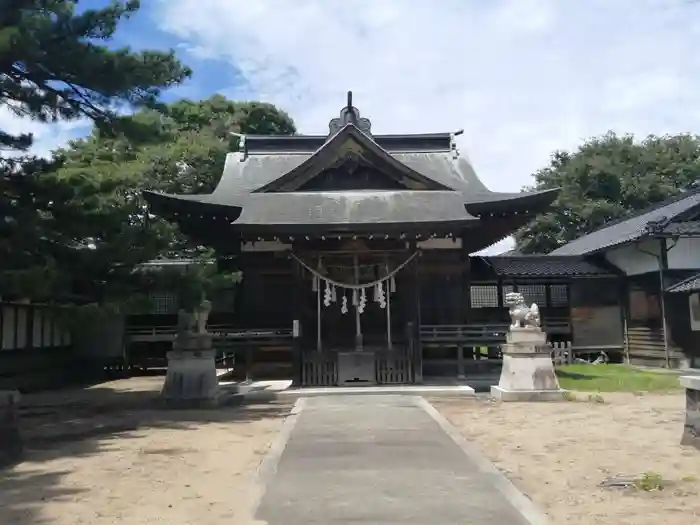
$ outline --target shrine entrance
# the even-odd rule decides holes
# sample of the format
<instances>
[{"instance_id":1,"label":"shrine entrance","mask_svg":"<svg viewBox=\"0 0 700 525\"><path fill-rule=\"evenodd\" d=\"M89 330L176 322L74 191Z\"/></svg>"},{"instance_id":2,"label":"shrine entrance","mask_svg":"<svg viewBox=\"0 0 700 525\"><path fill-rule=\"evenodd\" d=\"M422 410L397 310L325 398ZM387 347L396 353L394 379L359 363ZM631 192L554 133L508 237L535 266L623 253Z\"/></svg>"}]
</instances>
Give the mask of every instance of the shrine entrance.
<instances>
[{"instance_id":1,"label":"shrine entrance","mask_svg":"<svg viewBox=\"0 0 700 525\"><path fill-rule=\"evenodd\" d=\"M304 269L308 300L315 306L315 342L309 345L311 326L305 326L306 333L303 363L302 383L307 386L356 385L411 383L415 382L415 365L411 356L413 347L409 331L413 310L410 304L412 300L410 272L403 271L417 259L418 251L403 250L392 252L360 250L319 253L313 257L297 254L293 256Z\"/></svg>"}]
</instances>

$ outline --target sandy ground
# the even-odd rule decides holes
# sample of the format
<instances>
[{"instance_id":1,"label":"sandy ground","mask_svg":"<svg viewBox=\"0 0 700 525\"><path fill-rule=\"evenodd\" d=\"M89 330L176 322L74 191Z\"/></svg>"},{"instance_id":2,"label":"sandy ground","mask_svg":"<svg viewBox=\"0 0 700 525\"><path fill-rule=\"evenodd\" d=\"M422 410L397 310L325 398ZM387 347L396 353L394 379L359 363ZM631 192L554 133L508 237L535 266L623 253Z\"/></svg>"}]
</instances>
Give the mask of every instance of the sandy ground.
<instances>
[{"instance_id":1,"label":"sandy ground","mask_svg":"<svg viewBox=\"0 0 700 525\"><path fill-rule=\"evenodd\" d=\"M498 403L485 399L430 399L431 403L509 477L511 481L549 515L552 525L697 525L700 521L700 451L681 447L679 443L684 419L684 394L642 395L602 394L604 403L589 401L585 394L577 394L583 400L557 403ZM598 485L607 478L619 475L636 475L645 472L660 474L667 483L665 490L651 492L630 488L603 488Z\"/></svg>"},{"instance_id":2,"label":"sandy ground","mask_svg":"<svg viewBox=\"0 0 700 525\"><path fill-rule=\"evenodd\" d=\"M10 469L0 471L0 525L66 525L147 524L190 525L249 524L252 507L260 493L255 481L255 471L292 406L284 401L214 410L174 411L157 408L157 396L163 377L129 379L103 384L90 389L25 396L21 416L27 452L26 461Z\"/></svg>"}]
</instances>

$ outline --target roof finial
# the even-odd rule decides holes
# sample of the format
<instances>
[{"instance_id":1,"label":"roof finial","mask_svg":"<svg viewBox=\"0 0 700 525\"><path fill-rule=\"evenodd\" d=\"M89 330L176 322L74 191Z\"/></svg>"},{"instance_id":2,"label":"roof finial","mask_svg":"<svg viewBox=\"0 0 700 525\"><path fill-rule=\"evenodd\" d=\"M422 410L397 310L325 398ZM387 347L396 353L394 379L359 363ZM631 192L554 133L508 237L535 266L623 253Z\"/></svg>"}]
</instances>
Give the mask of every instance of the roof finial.
<instances>
[{"instance_id":1,"label":"roof finial","mask_svg":"<svg viewBox=\"0 0 700 525\"><path fill-rule=\"evenodd\" d=\"M349 124L352 124L367 135L371 135L371 122L366 118L361 118L359 110L353 106L353 96L352 91L347 91L347 106L341 110L339 118L332 119L329 124L329 137L332 136L345 126Z\"/></svg>"},{"instance_id":2,"label":"roof finial","mask_svg":"<svg viewBox=\"0 0 700 525\"><path fill-rule=\"evenodd\" d=\"M243 161L247 159L247 154L246 135L241 133L233 132L228 133L239 138L238 151L240 154L240 160Z\"/></svg>"},{"instance_id":3,"label":"roof finial","mask_svg":"<svg viewBox=\"0 0 700 525\"><path fill-rule=\"evenodd\" d=\"M453 159L459 158L459 152L456 137L464 133L464 129L460 129L450 134L450 147L452 154Z\"/></svg>"}]
</instances>

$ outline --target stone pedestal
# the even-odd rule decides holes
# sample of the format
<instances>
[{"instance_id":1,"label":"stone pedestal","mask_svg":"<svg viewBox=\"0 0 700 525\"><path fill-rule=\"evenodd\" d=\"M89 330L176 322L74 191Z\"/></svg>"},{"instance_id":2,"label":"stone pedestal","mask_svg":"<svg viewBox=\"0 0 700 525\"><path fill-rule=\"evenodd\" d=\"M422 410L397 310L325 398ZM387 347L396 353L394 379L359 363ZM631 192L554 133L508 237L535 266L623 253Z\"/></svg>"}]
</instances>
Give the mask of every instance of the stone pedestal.
<instances>
[{"instance_id":1,"label":"stone pedestal","mask_svg":"<svg viewBox=\"0 0 700 525\"><path fill-rule=\"evenodd\" d=\"M212 348L212 336L208 333L182 333L177 335L173 351L167 353L168 365L166 378L161 394L167 405L179 408L193 408L219 405L220 393L216 371L215 358L216 352Z\"/></svg>"},{"instance_id":2,"label":"stone pedestal","mask_svg":"<svg viewBox=\"0 0 700 525\"><path fill-rule=\"evenodd\" d=\"M681 384L686 390L686 416L683 435L681 441L681 445L694 447L700 451L700 376L683 376L679 379Z\"/></svg>"},{"instance_id":3,"label":"stone pedestal","mask_svg":"<svg viewBox=\"0 0 700 525\"><path fill-rule=\"evenodd\" d=\"M560 388L554 369L549 348L546 343L546 334L537 327L514 328L507 333L506 344L502 346L503 360L503 365L498 386L491 386L491 397L505 401L555 401L564 399L566 391Z\"/></svg>"},{"instance_id":4,"label":"stone pedestal","mask_svg":"<svg viewBox=\"0 0 700 525\"><path fill-rule=\"evenodd\" d=\"M20 460L22 456L23 448L19 428L17 410L20 394L16 391L6 391L0 390L0 468L14 463Z\"/></svg>"}]
</instances>

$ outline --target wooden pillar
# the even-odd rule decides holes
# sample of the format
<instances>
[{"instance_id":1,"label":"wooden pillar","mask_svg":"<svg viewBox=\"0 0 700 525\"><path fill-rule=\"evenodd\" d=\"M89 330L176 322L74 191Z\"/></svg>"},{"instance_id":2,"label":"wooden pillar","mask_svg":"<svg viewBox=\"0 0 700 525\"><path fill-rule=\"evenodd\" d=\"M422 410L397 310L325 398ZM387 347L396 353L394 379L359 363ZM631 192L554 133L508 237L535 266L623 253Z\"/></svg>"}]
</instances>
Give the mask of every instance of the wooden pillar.
<instances>
[{"instance_id":1,"label":"wooden pillar","mask_svg":"<svg viewBox=\"0 0 700 525\"><path fill-rule=\"evenodd\" d=\"M460 255L461 265L462 296L460 316L460 320L459 324L468 324L471 319L470 311L471 307L471 261L466 241L463 238L462 243L462 247Z\"/></svg>"},{"instance_id":2,"label":"wooden pillar","mask_svg":"<svg viewBox=\"0 0 700 525\"><path fill-rule=\"evenodd\" d=\"M462 238L462 247L460 251L461 273L461 296L459 316L459 324L468 324L471 320L471 261L467 245L466 239ZM457 353L457 378L462 380L465 376L465 350L467 349L463 344L459 344L456 349ZM473 355L473 348L469 348L470 355Z\"/></svg>"},{"instance_id":3,"label":"wooden pillar","mask_svg":"<svg viewBox=\"0 0 700 525\"><path fill-rule=\"evenodd\" d=\"M659 298L662 320L663 336L665 363L667 368L671 368L670 359L670 336L668 328L668 322L666 312L666 293L665 295L666 283L665 272L668 268L668 252L666 239L662 237L659 241L660 254L658 259L659 269Z\"/></svg>"},{"instance_id":4,"label":"wooden pillar","mask_svg":"<svg viewBox=\"0 0 700 525\"><path fill-rule=\"evenodd\" d=\"M630 290L626 279L620 276L617 280L618 291L620 302L620 312L622 324L622 339L625 364L630 365L630 351L628 333L628 322L630 315ZM572 345L574 340L573 331L573 319L572 322Z\"/></svg>"},{"instance_id":5,"label":"wooden pillar","mask_svg":"<svg viewBox=\"0 0 700 525\"><path fill-rule=\"evenodd\" d=\"M420 257L418 256L409 264L410 300L410 311L409 322L411 325L409 336L410 337L409 348L413 348L413 354L411 358L413 362L414 372L414 382L418 383L422 383L423 379L422 362L422 350L420 342L420 275L419 271ZM410 243L410 252L413 253L417 250L416 241Z\"/></svg>"},{"instance_id":6,"label":"wooden pillar","mask_svg":"<svg viewBox=\"0 0 700 525\"><path fill-rule=\"evenodd\" d=\"M497 293L497 307L499 310L499 312L504 312L504 313L499 314L499 319L500 321L500 316L505 315L505 306L504 300L503 289L504 283L502 278L498 277L496 281ZM517 284L514 283L514 291L517 291Z\"/></svg>"},{"instance_id":7,"label":"wooden pillar","mask_svg":"<svg viewBox=\"0 0 700 525\"><path fill-rule=\"evenodd\" d=\"M303 338L302 327L304 288L302 268L296 261L292 261L293 266L292 270L294 282L293 290L292 291L293 295L291 299L292 305L292 317L293 321L292 332L293 386L301 386L302 382L303 348Z\"/></svg>"}]
</instances>

